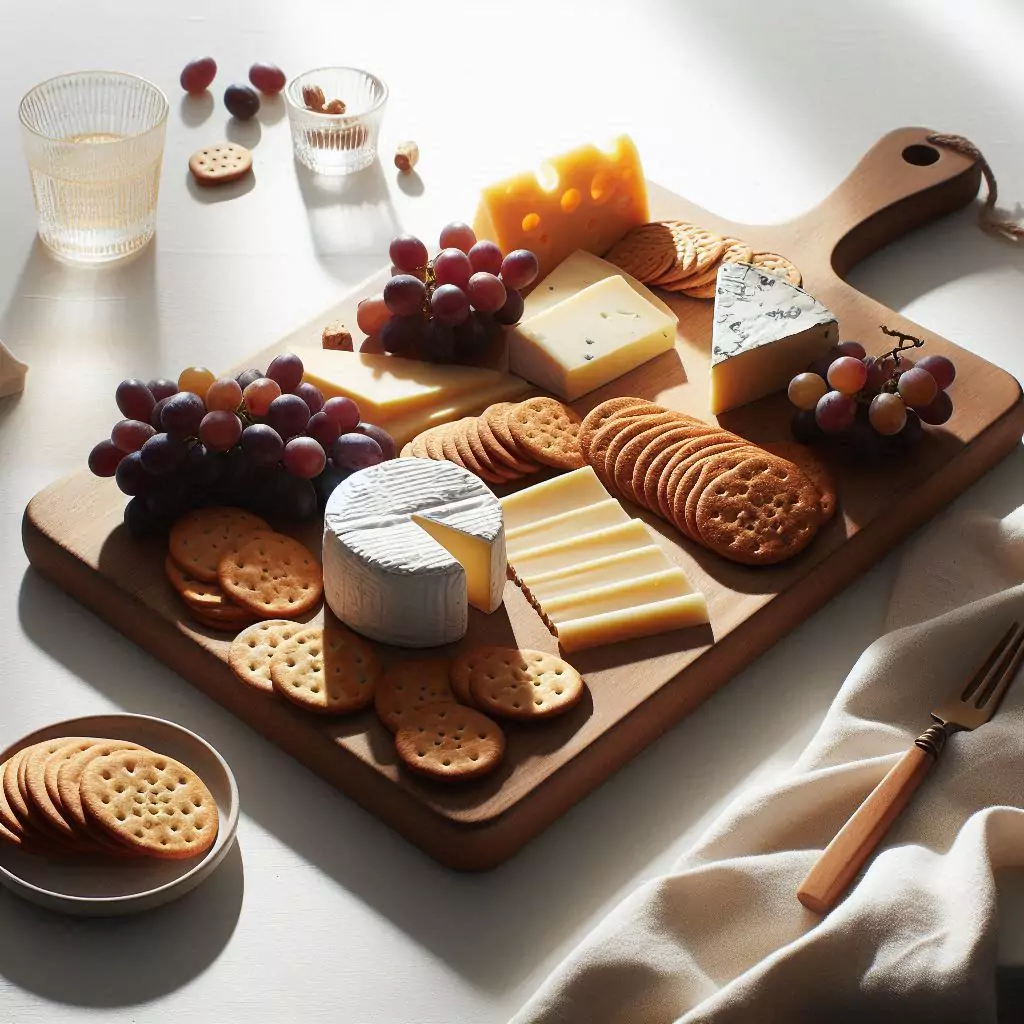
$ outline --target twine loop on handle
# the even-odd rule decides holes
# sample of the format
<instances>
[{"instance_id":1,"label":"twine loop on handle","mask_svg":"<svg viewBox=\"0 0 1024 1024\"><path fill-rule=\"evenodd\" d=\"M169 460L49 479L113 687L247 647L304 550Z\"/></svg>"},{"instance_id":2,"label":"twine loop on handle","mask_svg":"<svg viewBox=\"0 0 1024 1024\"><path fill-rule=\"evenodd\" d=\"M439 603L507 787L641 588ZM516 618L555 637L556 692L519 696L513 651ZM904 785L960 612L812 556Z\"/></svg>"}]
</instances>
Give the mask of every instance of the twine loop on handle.
<instances>
[{"instance_id":1,"label":"twine loop on handle","mask_svg":"<svg viewBox=\"0 0 1024 1024\"><path fill-rule=\"evenodd\" d=\"M964 136L951 133L933 133L927 136L927 141L935 145L947 147L973 159L978 162L987 187L987 197L979 213L979 226L987 232L1001 235L1011 241L1017 241L1024 236L1024 225L1017 221L997 217L994 212L998 193L994 174L988 162L978 148Z\"/></svg>"}]
</instances>

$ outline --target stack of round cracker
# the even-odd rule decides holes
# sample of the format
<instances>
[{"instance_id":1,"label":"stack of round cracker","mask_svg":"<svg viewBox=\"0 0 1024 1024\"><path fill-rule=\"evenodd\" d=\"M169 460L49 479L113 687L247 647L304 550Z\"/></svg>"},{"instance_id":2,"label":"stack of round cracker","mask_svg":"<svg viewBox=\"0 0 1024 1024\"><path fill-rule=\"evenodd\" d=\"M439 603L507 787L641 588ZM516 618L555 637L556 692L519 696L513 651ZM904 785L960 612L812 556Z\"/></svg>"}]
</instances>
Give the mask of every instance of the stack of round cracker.
<instances>
[{"instance_id":1,"label":"stack of round cracker","mask_svg":"<svg viewBox=\"0 0 1024 1024\"><path fill-rule=\"evenodd\" d=\"M494 770L502 761L506 744L504 732L493 719L507 719L523 723L540 722L563 714L580 702L586 687L578 672L559 657L539 651L500 647L478 647L465 652L454 659L420 658L399 663L382 674L373 704L380 720L395 736L396 752L406 767L418 774L449 781L477 778Z\"/></svg>"},{"instance_id":2,"label":"stack of round cracker","mask_svg":"<svg viewBox=\"0 0 1024 1024\"><path fill-rule=\"evenodd\" d=\"M0 840L33 854L51 857L94 855L122 859L143 856L165 859L186 859L204 854L214 843L218 829L218 811L214 799L201 779L190 768L171 758L126 741L84 737L62 737L23 747L0 767Z\"/></svg>"},{"instance_id":3,"label":"stack of round cracker","mask_svg":"<svg viewBox=\"0 0 1024 1024\"><path fill-rule=\"evenodd\" d=\"M721 235L685 221L669 220L647 223L633 228L605 255L606 259L643 283L698 299L713 299L715 294L718 269L723 262L748 263L768 272L784 277L799 287L803 278L796 266L784 256L768 252L755 252L751 246L739 239Z\"/></svg>"},{"instance_id":4,"label":"stack of round cracker","mask_svg":"<svg viewBox=\"0 0 1024 1024\"><path fill-rule=\"evenodd\" d=\"M616 398L599 404L584 418L578 435L581 451L607 489L646 508L675 525L689 539L730 560L749 565L769 565L791 558L805 548L836 509L836 490L830 470L808 449L793 442L781 442L761 447L727 431L642 399Z\"/></svg>"},{"instance_id":5,"label":"stack of round cracker","mask_svg":"<svg viewBox=\"0 0 1024 1024\"><path fill-rule=\"evenodd\" d=\"M310 551L294 539L274 531L263 519L237 507L210 507L194 510L175 523L171 530L164 572L196 621L214 630L236 632L259 619L274 615L301 615L318 605L322 594L322 569Z\"/></svg>"},{"instance_id":6,"label":"stack of round cracker","mask_svg":"<svg viewBox=\"0 0 1024 1024\"><path fill-rule=\"evenodd\" d=\"M584 466L577 442L580 419L570 408L553 398L537 397L518 403L498 403L489 407L479 416L469 417L428 429L403 447L400 456L452 461L491 484L507 484L546 467L573 469Z\"/></svg>"}]
</instances>

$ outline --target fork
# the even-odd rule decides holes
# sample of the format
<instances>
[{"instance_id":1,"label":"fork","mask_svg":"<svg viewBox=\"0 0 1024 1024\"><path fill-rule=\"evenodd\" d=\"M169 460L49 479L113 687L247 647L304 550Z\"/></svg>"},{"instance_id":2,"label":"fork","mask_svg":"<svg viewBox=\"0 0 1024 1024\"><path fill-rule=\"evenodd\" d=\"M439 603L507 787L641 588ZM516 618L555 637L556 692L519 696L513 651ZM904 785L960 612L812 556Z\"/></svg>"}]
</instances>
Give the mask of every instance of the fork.
<instances>
[{"instance_id":1,"label":"fork","mask_svg":"<svg viewBox=\"0 0 1024 1024\"><path fill-rule=\"evenodd\" d=\"M970 731L990 720L1024 659L1024 626L1015 621L965 687L930 713L935 723L927 728L868 796L822 853L797 890L797 898L805 907L819 914L826 914L843 894L940 755L949 736L958 731Z\"/></svg>"}]
</instances>

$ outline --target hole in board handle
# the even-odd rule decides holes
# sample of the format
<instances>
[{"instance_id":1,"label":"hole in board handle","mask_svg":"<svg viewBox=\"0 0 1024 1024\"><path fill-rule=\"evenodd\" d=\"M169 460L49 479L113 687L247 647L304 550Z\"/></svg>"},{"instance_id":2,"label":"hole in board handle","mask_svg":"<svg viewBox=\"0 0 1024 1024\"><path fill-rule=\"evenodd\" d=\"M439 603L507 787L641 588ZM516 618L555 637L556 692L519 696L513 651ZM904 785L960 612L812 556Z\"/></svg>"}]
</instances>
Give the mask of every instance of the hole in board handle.
<instances>
[{"instance_id":1,"label":"hole in board handle","mask_svg":"<svg viewBox=\"0 0 1024 1024\"><path fill-rule=\"evenodd\" d=\"M905 148L901 154L904 161L915 166L929 166L937 162L940 158L940 154L938 150L932 146L921 144L914 144Z\"/></svg>"}]
</instances>

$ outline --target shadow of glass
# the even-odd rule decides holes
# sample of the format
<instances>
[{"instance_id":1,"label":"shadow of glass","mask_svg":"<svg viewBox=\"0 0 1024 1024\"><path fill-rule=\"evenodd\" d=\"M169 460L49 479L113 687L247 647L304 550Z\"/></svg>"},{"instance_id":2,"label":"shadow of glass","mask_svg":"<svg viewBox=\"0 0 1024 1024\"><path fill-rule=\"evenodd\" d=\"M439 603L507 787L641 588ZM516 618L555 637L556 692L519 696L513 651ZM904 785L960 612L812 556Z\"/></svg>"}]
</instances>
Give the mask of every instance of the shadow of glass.
<instances>
[{"instance_id":1,"label":"shadow of glass","mask_svg":"<svg viewBox=\"0 0 1024 1024\"><path fill-rule=\"evenodd\" d=\"M101 380L109 365L114 381L124 376L124 364L130 361L133 372L144 378L159 375L160 333L157 305L157 248L153 241L129 259L98 266L73 265L55 258L37 236L12 292L12 300L0 319L0 333L32 368L30 377L44 378L53 373L55 379L65 373L69 362L82 365L94 379ZM95 403L95 391L81 388L81 402ZM77 394L67 394L61 398L73 405L64 414L72 416Z\"/></svg>"},{"instance_id":2,"label":"shadow of glass","mask_svg":"<svg viewBox=\"0 0 1024 1024\"><path fill-rule=\"evenodd\" d=\"M363 170L350 175L334 177L316 174L295 160L295 168L317 257L330 271L332 261L361 257L366 264L365 273L380 266L380 254L386 251L392 237L400 230L382 167L379 160ZM351 279L351 269L339 267L340 276Z\"/></svg>"},{"instance_id":3,"label":"shadow of glass","mask_svg":"<svg viewBox=\"0 0 1024 1024\"><path fill-rule=\"evenodd\" d=\"M217 870L196 889L176 902L150 912L122 918L94 919L71 918L31 905L5 890L0 893L0 912L5 924L0 933L0 975L13 985L61 1004L100 1008L124 1007L142 1004L179 989L208 968L219 956L230 940L241 911L244 887L243 861L236 841ZM132 969L111 970L111 964L130 964Z\"/></svg>"},{"instance_id":4,"label":"shadow of glass","mask_svg":"<svg viewBox=\"0 0 1024 1024\"><path fill-rule=\"evenodd\" d=\"M186 94L182 96L179 105L179 116L184 124L191 127L200 125L207 121L213 112L215 103L214 98L208 89L199 95Z\"/></svg>"}]
</instances>

